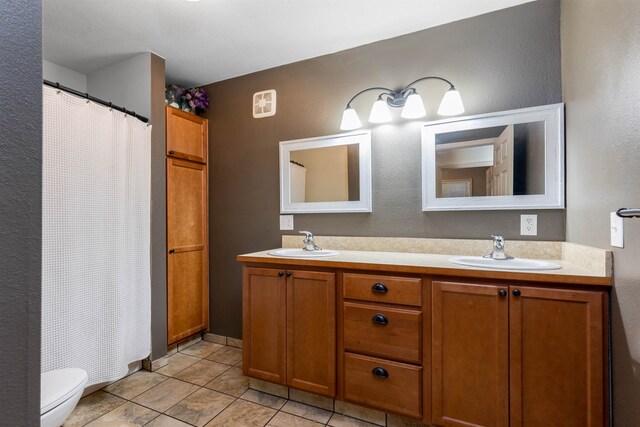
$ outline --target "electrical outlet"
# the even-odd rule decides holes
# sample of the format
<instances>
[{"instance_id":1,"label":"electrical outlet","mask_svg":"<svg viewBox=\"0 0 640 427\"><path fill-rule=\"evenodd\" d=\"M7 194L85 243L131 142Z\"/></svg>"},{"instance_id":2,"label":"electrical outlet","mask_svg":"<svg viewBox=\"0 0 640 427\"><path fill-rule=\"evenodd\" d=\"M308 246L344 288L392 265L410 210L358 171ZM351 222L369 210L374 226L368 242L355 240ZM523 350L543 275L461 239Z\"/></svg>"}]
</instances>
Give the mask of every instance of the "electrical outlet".
<instances>
[{"instance_id":1,"label":"electrical outlet","mask_svg":"<svg viewBox=\"0 0 640 427\"><path fill-rule=\"evenodd\" d=\"M293 230L294 226L293 215L280 215L280 230Z\"/></svg>"},{"instance_id":2,"label":"electrical outlet","mask_svg":"<svg viewBox=\"0 0 640 427\"><path fill-rule=\"evenodd\" d=\"M610 213L610 218L611 226L610 224L611 240L611 246L622 248L624 247L624 234L623 225L624 223L623 218L619 217L615 212Z\"/></svg>"},{"instance_id":3,"label":"electrical outlet","mask_svg":"<svg viewBox=\"0 0 640 427\"><path fill-rule=\"evenodd\" d=\"M521 228L520 235L537 236L537 215L521 215Z\"/></svg>"}]
</instances>

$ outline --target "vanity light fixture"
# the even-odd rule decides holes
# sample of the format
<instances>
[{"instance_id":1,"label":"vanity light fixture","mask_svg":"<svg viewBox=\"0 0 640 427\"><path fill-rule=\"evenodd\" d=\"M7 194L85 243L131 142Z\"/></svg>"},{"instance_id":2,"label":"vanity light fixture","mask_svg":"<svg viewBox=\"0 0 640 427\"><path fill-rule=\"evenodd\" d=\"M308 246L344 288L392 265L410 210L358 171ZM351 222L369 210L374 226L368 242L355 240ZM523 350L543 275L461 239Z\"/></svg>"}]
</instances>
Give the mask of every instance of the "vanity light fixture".
<instances>
[{"instance_id":1,"label":"vanity light fixture","mask_svg":"<svg viewBox=\"0 0 640 427\"><path fill-rule=\"evenodd\" d=\"M391 121L389 106L402 109L401 117L408 119L412 119L424 117L426 112L423 102L414 85L419 82L432 79L439 80L448 83L450 87L443 97L437 113L443 116L450 116L462 114L465 110L459 93L451 82L441 77L433 76L428 76L416 80L399 90L394 90L383 87L373 87L365 89L357 93L349 100L343 113L340 130L352 130L360 128L362 124L355 110L351 104L357 97L366 92L373 91L381 91L371 110L368 121L372 123L385 123Z\"/></svg>"}]
</instances>

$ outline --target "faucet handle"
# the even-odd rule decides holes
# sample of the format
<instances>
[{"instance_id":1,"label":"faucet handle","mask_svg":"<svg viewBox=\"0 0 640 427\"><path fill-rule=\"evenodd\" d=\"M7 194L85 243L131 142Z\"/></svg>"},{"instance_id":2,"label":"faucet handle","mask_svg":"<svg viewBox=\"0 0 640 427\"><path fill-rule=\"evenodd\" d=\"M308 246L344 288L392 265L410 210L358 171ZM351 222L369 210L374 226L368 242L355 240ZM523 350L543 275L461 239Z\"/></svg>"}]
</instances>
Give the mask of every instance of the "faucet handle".
<instances>
[{"instance_id":1,"label":"faucet handle","mask_svg":"<svg viewBox=\"0 0 640 427\"><path fill-rule=\"evenodd\" d=\"M305 240L312 240L313 238L313 234L309 231L299 231L300 234L305 234Z\"/></svg>"},{"instance_id":2,"label":"faucet handle","mask_svg":"<svg viewBox=\"0 0 640 427\"><path fill-rule=\"evenodd\" d=\"M503 249L504 247L504 238L500 235L491 235L492 239L493 237L494 247L498 249Z\"/></svg>"}]
</instances>

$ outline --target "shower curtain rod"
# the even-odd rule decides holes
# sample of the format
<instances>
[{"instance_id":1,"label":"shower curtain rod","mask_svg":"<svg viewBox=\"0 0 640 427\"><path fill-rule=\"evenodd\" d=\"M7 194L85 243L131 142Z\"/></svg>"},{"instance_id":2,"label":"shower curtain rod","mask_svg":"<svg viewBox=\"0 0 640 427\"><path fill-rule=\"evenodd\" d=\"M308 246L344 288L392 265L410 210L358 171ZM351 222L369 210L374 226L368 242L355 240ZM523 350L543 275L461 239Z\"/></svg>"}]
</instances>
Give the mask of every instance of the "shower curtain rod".
<instances>
[{"instance_id":1,"label":"shower curtain rod","mask_svg":"<svg viewBox=\"0 0 640 427\"><path fill-rule=\"evenodd\" d=\"M149 124L149 119L146 117L137 114L133 111L128 110L124 108L98 98L92 96L87 93L83 93L68 87L61 85L58 83L43 79L44 84L72 94L85 99L89 100L116 110L132 116L145 123Z\"/></svg>"}]
</instances>

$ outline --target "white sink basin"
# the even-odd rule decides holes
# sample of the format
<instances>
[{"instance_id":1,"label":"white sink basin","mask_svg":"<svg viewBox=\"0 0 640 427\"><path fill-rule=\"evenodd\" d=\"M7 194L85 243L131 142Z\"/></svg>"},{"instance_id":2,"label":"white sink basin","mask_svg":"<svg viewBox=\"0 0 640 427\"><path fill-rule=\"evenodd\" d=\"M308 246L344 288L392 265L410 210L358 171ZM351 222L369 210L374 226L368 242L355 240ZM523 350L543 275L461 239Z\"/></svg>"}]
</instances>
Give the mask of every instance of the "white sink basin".
<instances>
[{"instance_id":1,"label":"white sink basin","mask_svg":"<svg viewBox=\"0 0 640 427\"><path fill-rule=\"evenodd\" d=\"M303 249L295 248L285 248L283 249L275 249L267 252L269 255L281 257L292 257L309 258L326 257L338 255L339 251L321 249L316 251L308 251Z\"/></svg>"},{"instance_id":2,"label":"white sink basin","mask_svg":"<svg viewBox=\"0 0 640 427\"><path fill-rule=\"evenodd\" d=\"M479 256L473 257L458 257L450 258L449 262L460 265L483 268L506 270L553 270L563 268L558 264L542 260L518 258L503 260L498 260L490 258L478 257Z\"/></svg>"}]
</instances>

